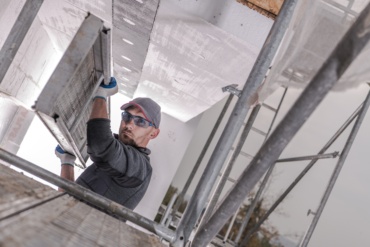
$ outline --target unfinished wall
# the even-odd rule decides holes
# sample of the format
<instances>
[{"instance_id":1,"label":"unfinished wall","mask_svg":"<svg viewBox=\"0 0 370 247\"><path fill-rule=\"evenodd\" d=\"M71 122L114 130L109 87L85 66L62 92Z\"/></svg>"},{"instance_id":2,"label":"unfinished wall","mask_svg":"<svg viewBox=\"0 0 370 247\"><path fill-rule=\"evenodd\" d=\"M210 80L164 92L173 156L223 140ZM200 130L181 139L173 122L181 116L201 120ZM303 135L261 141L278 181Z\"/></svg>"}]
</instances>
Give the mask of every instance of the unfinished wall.
<instances>
[{"instance_id":1,"label":"unfinished wall","mask_svg":"<svg viewBox=\"0 0 370 247\"><path fill-rule=\"evenodd\" d=\"M34 112L30 111L19 103L15 99L4 94L0 93L0 107L1 111L0 118L0 147L10 152L15 153L19 150L21 144L23 139L34 116Z\"/></svg>"}]
</instances>

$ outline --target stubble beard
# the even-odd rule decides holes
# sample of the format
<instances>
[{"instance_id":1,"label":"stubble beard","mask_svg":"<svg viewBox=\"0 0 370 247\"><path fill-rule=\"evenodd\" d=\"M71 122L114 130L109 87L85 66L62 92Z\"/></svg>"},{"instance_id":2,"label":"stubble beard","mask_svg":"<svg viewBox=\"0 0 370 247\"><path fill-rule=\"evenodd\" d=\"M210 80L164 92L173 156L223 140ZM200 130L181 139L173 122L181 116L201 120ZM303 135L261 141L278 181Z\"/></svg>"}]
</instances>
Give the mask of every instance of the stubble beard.
<instances>
[{"instance_id":1,"label":"stubble beard","mask_svg":"<svg viewBox=\"0 0 370 247\"><path fill-rule=\"evenodd\" d=\"M138 147L137 143L128 135L125 133L128 133L132 135L132 132L126 128L125 128L123 129L122 129L119 136L121 141L125 144L128 145L135 147Z\"/></svg>"}]
</instances>

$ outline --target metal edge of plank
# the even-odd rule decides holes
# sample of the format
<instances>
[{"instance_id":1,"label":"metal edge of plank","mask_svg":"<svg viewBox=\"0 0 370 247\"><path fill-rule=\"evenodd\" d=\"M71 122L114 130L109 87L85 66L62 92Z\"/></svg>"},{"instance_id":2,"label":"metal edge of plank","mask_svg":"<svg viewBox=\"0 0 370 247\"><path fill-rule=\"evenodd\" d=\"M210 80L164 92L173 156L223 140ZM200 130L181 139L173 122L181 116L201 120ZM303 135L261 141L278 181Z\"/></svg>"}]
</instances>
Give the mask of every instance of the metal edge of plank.
<instances>
[{"instance_id":1,"label":"metal edge of plank","mask_svg":"<svg viewBox=\"0 0 370 247\"><path fill-rule=\"evenodd\" d=\"M40 95L35 105L35 109L53 117L55 113L53 107L50 107L50 102L56 102L60 95L60 92L64 91L68 85L70 80L78 69L84 59L91 49L96 40L99 36L100 31L103 26L102 20L90 14L82 24L62 58Z\"/></svg>"},{"instance_id":2,"label":"metal edge of plank","mask_svg":"<svg viewBox=\"0 0 370 247\"><path fill-rule=\"evenodd\" d=\"M1 187L0 192L0 221L14 215L18 214L23 211L36 206L57 197L63 195L59 192L11 168L0 163L0 183Z\"/></svg>"},{"instance_id":3,"label":"metal edge of plank","mask_svg":"<svg viewBox=\"0 0 370 247\"><path fill-rule=\"evenodd\" d=\"M68 195L63 196L17 215L12 218L0 222L0 242L3 247L14 246L22 246L26 241L28 246L32 247L45 246L81 246L81 241L86 246L122 246L159 247L164 246L158 237L146 233L132 227L119 220Z\"/></svg>"},{"instance_id":4,"label":"metal edge of plank","mask_svg":"<svg viewBox=\"0 0 370 247\"><path fill-rule=\"evenodd\" d=\"M47 128L57 141L62 148L66 151L70 153L74 153L78 158L82 165L76 163L74 164L80 168L85 169L86 165L85 158L79 151L76 154L76 150L80 150L79 149L76 145L71 136L67 134L67 137L66 134L66 130L65 132L66 127L61 123L63 121L58 121L40 111L36 111L36 113L39 118Z\"/></svg>"}]
</instances>

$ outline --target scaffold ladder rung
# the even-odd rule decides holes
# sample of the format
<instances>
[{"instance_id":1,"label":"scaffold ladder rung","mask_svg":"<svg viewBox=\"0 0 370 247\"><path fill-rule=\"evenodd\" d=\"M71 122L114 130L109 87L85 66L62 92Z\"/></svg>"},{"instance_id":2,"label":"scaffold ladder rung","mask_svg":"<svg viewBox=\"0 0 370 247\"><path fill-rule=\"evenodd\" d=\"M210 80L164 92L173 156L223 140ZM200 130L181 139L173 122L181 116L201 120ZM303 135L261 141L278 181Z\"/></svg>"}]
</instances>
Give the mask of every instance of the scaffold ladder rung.
<instances>
[{"instance_id":1,"label":"scaffold ladder rung","mask_svg":"<svg viewBox=\"0 0 370 247\"><path fill-rule=\"evenodd\" d=\"M227 180L233 183L237 182L236 181L236 180L232 178L230 177L231 176L227 177ZM223 173L219 173L218 177L219 175L221 178L222 174Z\"/></svg>"},{"instance_id":2,"label":"scaffold ladder rung","mask_svg":"<svg viewBox=\"0 0 370 247\"><path fill-rule=\"evenodd\" d=\"M253 127L250 129L258 133L259 134L264 135L262 136L267 136L267 133L257 128Z\"/></svg>"},{"instance_id":3,"label":"scaffold ladder rung","mask_svg":"<svg viewBox=\"0 0 370 247\"><path fill-rule=\"evenodd\" d=\"M241 150L239 153L239 155L240 155L253 159L254 157L254 156L246 152ZM231 150L234 150L236 148L232 147Z\"/></svg>"},{"instance_id":4,"label":"scaffold ladder rung","mask_svg":"<svg viewBox=\"0 0 370 247\"><path fill-rule=\"evenodd\" d=\"M278 111L277 110L277 109L265 103L262 103L262 106L274 112Z\"/></svg>"}]
</instances>

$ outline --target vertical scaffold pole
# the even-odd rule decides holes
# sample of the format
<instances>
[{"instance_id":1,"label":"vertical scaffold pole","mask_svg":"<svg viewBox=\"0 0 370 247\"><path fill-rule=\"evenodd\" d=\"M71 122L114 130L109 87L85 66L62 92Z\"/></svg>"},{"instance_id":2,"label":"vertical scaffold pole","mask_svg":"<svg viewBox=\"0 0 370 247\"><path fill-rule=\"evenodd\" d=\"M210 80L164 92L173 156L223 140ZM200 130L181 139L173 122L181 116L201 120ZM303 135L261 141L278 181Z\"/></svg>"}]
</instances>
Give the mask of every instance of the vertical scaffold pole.
<instances>
[{"instance_id":1,"label":"vertical scaffold pole","mask_svg":"<svg viewBox=\"0 0 370 247\"><path fill-rule=\"evenodd\" d=\"M240 245L241 246L245 245L249 240L249 239L259 228L263 223L269 216L279 205L292 190L314 165L315 165L319 158L314 158L302 171L289 186L282 194L273 204L270 208L260 219L255 225L244 237ZM358 115L361 109L363 104L361 104L349 118L345 122L337 131L332 137L319 152L319 155L324 153L338 138L342 134Z\"/></svg>"},{"instance_id":2,"label":"vertical scaffold pole","mask_svg":"<svg viewBox=\"0 0 370 247\"><path fill-rule=\"evenodd\" d=\"M193 246L202 247L207 245L241 204L249 193L267 170L277 159L293 137L331 89L366 45L370 39L370 3L369 3L338 44L298 99L272 134L261 148L248 167L242 174L225 200L206 224L199 230L194 239Z\"/></svg>"},{"instance_id":3,"label":"vertical scaffold pole","mask_svg":"<svg viewBox=\"0 0 370 247\"><path fill-rule=\"evenodd\" d=\"M243 90L237 102L211 157L191 199L177 230L177 238L172 244L175 246L183 246L187 241L193 228L203 209L209 195L214 185L218 175L225 161L235 139L242 126L243 122L247 115L249 108L249 102L252 95L256 92L258 87L262 82L268 70L289 24L296 4L298 0L285 0L279 14L269 34L261 51L258 56L249 76L243 88Z\"/></svg>"},{"instance_id":4,"label":"vertical scaffold pole","mask_svg":"<svg viewBox=\"0 0 370 247\"><path fill-rule=\"evenodd\" d=\"M184 197L195 175L198 170L203 159L216 133L221 123L226 112L230 105L233 98L233 94L230 94L228 97L226 102L213 128L195 164L184 186L175 203L171 214L168 219L168 223L169 222L173 221L171 220L176 217L176 214L182 203L184 199Z\"/></svg>"},{"instance_id":5,"label":"vertical scaffold pole","mask_svg":"<svg viewBox=\"0 0 370 247\"><path fill-rule=\"evenodd\" d=\"M357 118L350 134L344 147L336 166L333 172L329 182L326 190L322 198L319 206L317 210L310 226L302 242L301 247L306 247L308 244L317 224L334 186L342 168L350 150L361 125L364 119L370 104L370 91L367 96L363 106Z\"/></svg>"},{"instance_id":6,"label":"vertical scaffold pole","mask_svg":"<svg viewBox=\"0 0 370 247\"><path fill-rule=\"evenodd\" d=\"M248 208L245 216L244 219L235 239L235 243L237 243L240 241L242 233L243 233L257 204L268 180L273 170L273 165L266 174L254 198ZM287 92L288 88L286 87L280 100L274 116L272 121L267 132L264 142L266 141L275 122L277 115L279 112L283 101Z\"/></svg>"},{"instance_id":7,"label":"vertical scaffold pole","mask_svg":"<svg viewBox=\"0 0 370 247\"><path fill-rule=\"evenodd\" d=\"M5 41L0 51L0 85L3 80L18 50L21 45L39 10L44 0L27 0L22 9L6 40Z\"/></svg>"},{"instance_id":8,"label":"vertical scaffold pole","mask_svg":"<svg viewBox=\"0 0 370 247\"><path fill-rule=\"evenodd\" d=\"M238 157L247 137L258 114L262 104L257 104L253 109L243 130L240 137L237 145L232 156L225 169L221 176L220 181L219 181L208 205L205 212L200 226L207 222L211 216L213 212L228 178L235 163Z\"/></svg>"}]
</instances>

